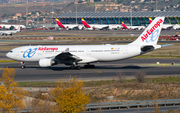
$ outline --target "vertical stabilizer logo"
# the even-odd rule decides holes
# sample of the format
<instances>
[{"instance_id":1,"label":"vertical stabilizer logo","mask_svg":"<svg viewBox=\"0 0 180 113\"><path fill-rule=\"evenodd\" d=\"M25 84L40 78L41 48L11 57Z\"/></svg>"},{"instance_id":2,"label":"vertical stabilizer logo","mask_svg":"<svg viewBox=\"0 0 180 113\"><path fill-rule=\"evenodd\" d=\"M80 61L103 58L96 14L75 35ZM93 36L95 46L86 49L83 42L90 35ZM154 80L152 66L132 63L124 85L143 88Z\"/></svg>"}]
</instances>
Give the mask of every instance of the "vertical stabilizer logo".
<instances>
[{"instance_id":1,"label":"vertical stabilizer logo","mask_svg":"<svg viewBox=\"0 0 180 113\"><path fill-rule=\"evenodd\" d=\"M155 23L157 24L153 24L155 25L151 28L146 30L146 33L141 36L141 38L143 42L152 34L151 39L152 40L154 41L156 39L153 39L154 35L155 34L155 36L159 36L159 29L156 30L156 28L160 27L160 24L164 22L162 21L164 20L160 19ZM155 32L154 34L153 32L155 31ZM150 42L148 41L147 41L145 42Z\"/></svg>"}]
</instances>

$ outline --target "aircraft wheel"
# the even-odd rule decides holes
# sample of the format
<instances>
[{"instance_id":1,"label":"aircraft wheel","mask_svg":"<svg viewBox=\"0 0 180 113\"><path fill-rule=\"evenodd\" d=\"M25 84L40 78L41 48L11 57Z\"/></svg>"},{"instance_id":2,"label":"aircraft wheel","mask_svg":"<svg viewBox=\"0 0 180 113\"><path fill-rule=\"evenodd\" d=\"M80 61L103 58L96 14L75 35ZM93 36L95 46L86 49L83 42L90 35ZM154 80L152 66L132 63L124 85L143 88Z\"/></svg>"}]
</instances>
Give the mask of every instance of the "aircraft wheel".
<instances>
[{"instance_id":1,"label":"aircraft wheel","mask_svg":"<svg viewBox=\"0 0 180 113\"><path fill-rule=\"evenodd\" d=\"M70 69L74 69L75 67L74 66L70 66Z\"/></svg>"},{"instance_id":2,"label":"aircraft wheel","mask_svg":"<svg viewBox=\"0 0 180 113\"><path fill-rule=\"evenodd\" d=\"M84 65L84 68L95 68L95 65Z\"/></svg>"},{"instance_id":3,"label":"aircraft wheel","mask_svg":"<svg viewBox=\"0 0 180 113\"><path fill-rule=\"evenodd\" d=\"M26 67L23 65L20 67L23 69Z\"/></svg>"},{"instance_id":4,"label":"aircraft wheel","mask_svg":"<svg viewBox=\"0 0 180 113\"><path fill-rule=\"evenodd\" d=\"M95 65L90 65L90 68L95 68Z\"/></svg>"},{"instance_id":5,"label":"aircraft wheel","mask_svg":"<svg viewBox=\"0 0 180 113\"><path fill-rule=\"evenodd\" d=\"M75 69L80 70L82 68L80 66L76 66Z\"/></svg>"},{"instance_id":6,"label":"aircraft wheel","mask_svg":"<svg viewBox=\"0 0 180 113\"><path fill-rule=\"evenodd\" d=\"M88 65L84 65L84 68L88 68Z\"/></svg>"}]
</instances>

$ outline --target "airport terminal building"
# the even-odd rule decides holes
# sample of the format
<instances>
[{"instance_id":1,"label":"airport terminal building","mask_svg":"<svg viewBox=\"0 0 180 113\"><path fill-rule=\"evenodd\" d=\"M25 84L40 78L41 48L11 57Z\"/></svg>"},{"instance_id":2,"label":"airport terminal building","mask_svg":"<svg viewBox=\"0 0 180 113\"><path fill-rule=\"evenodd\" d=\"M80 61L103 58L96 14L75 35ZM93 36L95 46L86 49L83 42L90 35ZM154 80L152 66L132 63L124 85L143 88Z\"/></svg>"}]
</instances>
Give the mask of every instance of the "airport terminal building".
<instances>
[{"instance_id":1,"label":"airport terminal building","mask_svg":"<svg viewBox=\"0 0 180 113\"><path fill-rule=\"evenodd\" d=\"M153 19L158 16L166 16L164 24L179 24L180 20L180 11L134 11L132 12L76 12L78 13L74 12L63 13L56 17L57 18L63 23L61 24L76 24L76 20L77 20L77 24L82 24L81 19L82 18L84 18L88 24L120 24L123 22L127 25L131 25L131 17L132 19L132 25L135 26L142 26L140 25L147 26L149 23L149 17L151 17Z\"/></svg>"}]
</instances>

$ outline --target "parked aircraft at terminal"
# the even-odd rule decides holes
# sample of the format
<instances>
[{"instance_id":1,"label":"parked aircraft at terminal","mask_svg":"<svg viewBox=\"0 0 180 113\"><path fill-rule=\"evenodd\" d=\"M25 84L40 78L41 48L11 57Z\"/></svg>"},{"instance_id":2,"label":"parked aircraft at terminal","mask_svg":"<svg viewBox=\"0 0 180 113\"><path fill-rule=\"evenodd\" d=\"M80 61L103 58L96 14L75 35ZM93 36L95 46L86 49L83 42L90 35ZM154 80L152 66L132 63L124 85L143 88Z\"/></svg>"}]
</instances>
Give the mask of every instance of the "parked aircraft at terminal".
<instances>
[{"instance_id":1,"label":"parked aircraft at terminal","mask_svg":"<svg viewBox=\"0 0 180 113\"><path fill-rule=\"evenodd\" d=\"M19 25L20 27L21 28L27 28L23 25L21 25L11 24L13 25L9 24L0 24L0 28L10 29L12 26L16 28L14 29L18 29Z\"/></svg>"},{"instance_id":2,"label":"parked aircraft at terminal","mask_svg":"<svg viewBox=\"0 0 180 113\"><path fill-rule=\"evenodd\" d=\"M13 36L11 35L19 32L21 31L20 25L17 30L1 30L0 33L2 35L7 35L5 36L9 35Z\"/></svg>"},{"instance_id":3,"label":"parked aircraft at terminal","mask_svg":"<svg viewBox=\"0 0 180 113\"><path fill-rule=\"evenodd\" d=\"M77 24L66 24L64 25L59 21L60 20L56 18L56 22L59 27L62 28L69 30L76 29L74 28L79 28L79 25Z\"/></svg>"},{"instance_id":4,"label":"parked aircraft at terminal","mask_svg":"<svg viewBox=\"0 0 180 113\"><path fill-rule=\"evenodd\" d=\"M109 29L109 25L105 25L97 24L88 24L83 18L81 19L83 26L84 24L84 28L87 30L92 30L99 29L100 30L105 29Z\"/></svg>"},{"instance_id":5,"label":"parked aircraft at terminal","mask_svg":"<svg viewBox=\"0 0 180 113\"><path fill-rule=\"evenodd\" d=\"M179 30L180 29L180 25L179 24L175 24L173 27L174 30Z\"/></svg>"},{"instance_id":6,"label":"parked aircraft at terminal","mask_svg":"<svg viewBox=\"0 0 180 113\"><path fill-rule=\"evenodd\" d=\"M127 26L123 23L125 22L122 22L122 28L125 29L140 30L146 29L145 28L145 26Z\"/></svg>"},{"instance_id":7,"label":"parked aircraft at terminal","mask_svg":"<svg viewBox=\"0 0 180 113\"><path fill-rule=\"evenodd\" d=\"M62 63L66 65L71 65L70 68L80 69L80 65L79 67L78 64L87 64L83 67L87 68L91 67L92 68L96 67L94 65L90 65L90 63L98 62L102 62L113 61L122 60L134 57L160 48L169 45L157 45L158 37L159 37L164 20L164 17L158 17L154 19L154 20L143 32L136 40L131 43L127 45L74 45L55 45L51 46L47 45L29 46L24 46L12 49L11 51L6 54L7 57L14 60L19 61L21 62L22 66L22 68L25 68L24 62L39 62L39 66L42 67L49 67L55 65L59 63Z\"/></svg>"}]
</instances>

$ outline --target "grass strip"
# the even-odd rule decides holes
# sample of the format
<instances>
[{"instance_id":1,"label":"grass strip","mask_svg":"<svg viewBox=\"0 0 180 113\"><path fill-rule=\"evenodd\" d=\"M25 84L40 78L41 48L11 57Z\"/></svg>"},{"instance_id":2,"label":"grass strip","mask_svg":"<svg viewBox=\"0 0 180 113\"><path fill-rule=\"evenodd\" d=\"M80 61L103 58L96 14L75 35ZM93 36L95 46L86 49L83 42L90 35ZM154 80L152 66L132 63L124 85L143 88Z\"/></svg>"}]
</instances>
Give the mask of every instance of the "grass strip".
<instances>
[{"instance_id":1,"label":"grass strip","mask_svg":"<svg viewBox=\"0 0 180 113\"><path fill-rule=\"evenodd\" d=\"M114 79L110 80L102 80L92 81L94 80L90 81L84 81L84 87L95 87L107 85L112 85L118 82L122 82L122 81L126 83L137 83L137 80L135 79L123 79L125 80L115 79L117 80ZM147 78L145 79L145 83L148 83L152 81L152 83L179 83L180 81L180 77L176 76L170 76L168 77L163 77L151 78ZM19 83L19 87L54 87L56 84L56 82L49 82L44 81L42 82L17 82Z\"/></svg>"},{"instance_id":2,"label":"grass strip","mask_svg":"<svg viewBox=\"0 0 180 113\"><path fill-rule=\"evenodd\" d=\"M4 63L11 62L16 62L18 61L10 60L0 60L0 63Z\"/></svg>"}]
</instances>

